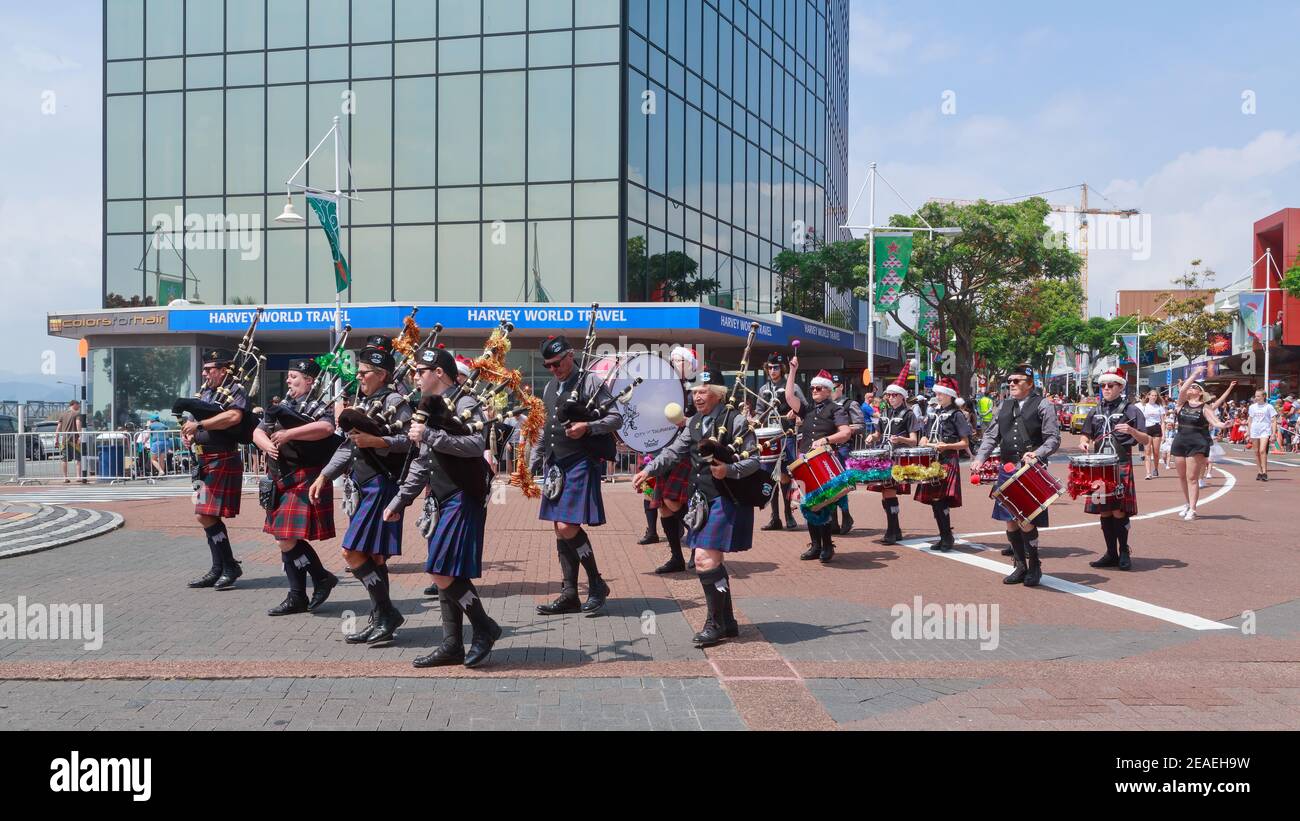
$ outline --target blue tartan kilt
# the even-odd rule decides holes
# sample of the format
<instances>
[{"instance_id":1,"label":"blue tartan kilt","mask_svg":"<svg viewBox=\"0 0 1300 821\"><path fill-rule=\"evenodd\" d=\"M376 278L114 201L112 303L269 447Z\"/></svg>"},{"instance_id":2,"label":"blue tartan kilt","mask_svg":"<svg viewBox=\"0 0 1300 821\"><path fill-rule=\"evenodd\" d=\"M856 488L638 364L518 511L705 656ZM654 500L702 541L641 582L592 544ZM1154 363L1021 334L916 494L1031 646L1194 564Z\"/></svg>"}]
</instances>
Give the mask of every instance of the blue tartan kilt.
<instances>
[{"instance_id":1,"label":"blue tartan kilt","mask_svg":"<svg viewBox=\"0 0 1300 821\"><path fill-rule=\"evenodd\" d=\"M685 542L686 547L715 550L726 552L740 552L748 550L752 547L754 508L747 505L738 505L730 499L720 495L712 500L705 523L699 532L687 531Z\"/></svg>"},{"instance_id":2,"label":"blue tartan kilt","mask_svg":"<svg viewBox=\"0 0 1300 821\"><path fill-rule=\"evenodd\" d=\"M425 567L426 572L450 577L472 579L482 577L482 558L486 517L486 505L466 496L461 490L440 503L440 512L438 524L428 544L428 556Z\"/></svg>"},{"instance_id":3,"label":"blue tartan kilt","mask_svg":"<svg viewBox=\"0 0 1300 821\"><path fill-rule=\"evenodd\" d=\"M992 513L992 519L1005 522L1015 521L1016 517L999 502L995 501ZM1032 520L1031 524L1036 527L1049 527L1049 510L1045 510ZM1000 462L998 469L998 475L994 487L999 487L1016 472L1006 472Z\"/></svg>"},{"instance_id":4,"label":"blue tartan kilt","mask_svg":"<svg viewBox=\"0 0 1300 821\"><path fill-rule=\"evenodd\" d=\"M383 513L388 504L398 494L398 485L381 475L377 475L358 487L358 501L355 515L351 519L348 529L342 541L342 549L374 555L390 556L401 555L402 521L390 523L383 521Z\"/></svg>"},{"instance_id":5,"label":"blue tartan kilt","mask_svg":"<svg viewBox=\"0 0 1300 821\"><path fill-rule=\"evenodd\" d=\"M583 454L575 454L570 461L558 463L564 472L564 485L559 499L552 501L542 497L538 519L575 525L601 526L606 522L601 489L604 467L603 463L589 458Z\"/></svg>"}]
</instances>

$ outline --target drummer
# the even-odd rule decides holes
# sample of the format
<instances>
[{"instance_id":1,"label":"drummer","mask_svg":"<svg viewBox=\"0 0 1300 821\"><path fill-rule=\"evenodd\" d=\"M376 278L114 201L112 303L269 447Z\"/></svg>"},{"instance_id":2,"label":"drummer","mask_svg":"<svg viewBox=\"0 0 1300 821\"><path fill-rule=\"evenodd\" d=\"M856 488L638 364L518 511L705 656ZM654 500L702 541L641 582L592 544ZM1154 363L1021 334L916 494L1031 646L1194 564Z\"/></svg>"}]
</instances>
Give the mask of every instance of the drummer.
<instances>
[{"instance_id":1,"label":"drummer","mask_svg":"<svg viewBox=\"0 0 1300 821\"><path fill-rule=\"evenodd\" d=\"M847 443L852 436L848 414L843 407L832 399L833 382L829 373L823 370L809 382L814 399L811 404L804 403L792 389L798 368L798 357L791 357L787 391L791 409L801 420L797 447L799 456L804 456L812 449L821 447L831 449L843 443ZM810 548L800 555L801 560L819 559L823 563L831 562L834 551L830 529L830 511L813 511L806 507L802 509L811 537Z\"/></svg>"},{"instance_id":2,"label":"drummer","mask_svg":"<svg viewBox=\"0 0 1300 821\"><path fill-rule=\"evenodd\" d=\"M842 463L848 459L854 444L865 432L866 427L863 409L859 403L850 397L846 397L844 376L837 373L832 376L833 388L833 399L844 407L850 421L851 437L850 441L840 445L836 451ZM847 535L852 529L854 520L850 513L847 494L837 502L831 513L830 529L833 535ZM838 516L836 508L842 516Z\"/></svg>"},{"instance_id":3,"label":"drummer","mask_svg":"<svg viewBox=\"0 0 1300 821\"><path fill-rule=\"evenodd\" d=\"M1127 383L1125 370L1112 366L1097 379L1101 384L1102 396L1098 405L1090 411L1083 424L1080 450L1085 453L1113 451L1118 459L1117 491L1108 495L1100 502L1090 495L1085 505L1085 512L1100 515L1100 523L1106 546L1106 556L1089 563L1094 568L1117 567L1125 572L1131 568L1130 550L1128 541L1130 520L1137 513L1136 496L1131 456L1134 444L1148 445L1151 438L1145 431L1145 415L1140 406L1126 402L1122 394Z\"/></svg>"},{"instance_id":4,"label":"drummer","mask_svg":"<svg viewBox=\"0 0 1300 821\"><path fill-rule=\"evenodd\" d=\"M867 437L868 445L879 443L886 447L912 447L917 445L917 436L921 429L920 421L908 406L906 382L909 366L905 364L897 380L885 389L885 405L882 409L877 424L877 430ZM868 485L868 489L882 493L882 503L887 519L887 527L881 543L887 545L895 544L903 538L899 519L900 505L898 499L898 494L911 495L909 484L888 482L877 485Z\"/></svg>"},{"instance_id":5,"label":"drummer","mask_svg":"<svg viewBox=\"0 0 1300 821\"><path fill-rule=\"evenodd\" d=\"M962 506L959 454L968 448L972 430L967 416L956 404L958 385L952 377L943 377L935 384L934 391L938 400L936 413L929 419L920 444L924 447L931 447L938 451L941 463L948 473L944 481L919 485L915 497L916 501L931 505L933 515L940 532L940 539L931 549L945 552L952 550L954 542L949 509Z\"/></svg>"},{"instance_id":6,"label":"drummer","mask_svg":"<svg viewBox=\"0 0 1300 821\"><path fill-rule=\"evenodd\" d=\"M995 448L1002 447L997 483L1000 487L1019 467L1020 463L1029 464L1046 461L1060 446L1059 420L1054 405L1034 393L1032 371L1026 364L1012 368L1007 380L1010 395L998 405L993 423L986 429L978 451L969 469L976 474ZM1006 523L1007 536L1015 563L1013 572L1003 579L1004 584L1020 584L1031 587L1040 584L1042 573L1038 548L1039 528L1048 526L1049 518L1046 508L1030 522L1021 522L1000 502L995 502L992 518ZM1010 473L1005 468L1008 463L1014 468Z\"/></svg>"},{"instance_id":7,"label":"drummer","mask_svg":"<svg viewBox=\"0 0 1300 821\"><path fill-rule=\"evenodd\" d=\"M771 520L760 528L764 530L781 530L782 526L778 504L783 504L785 515L785 529L793 530L797 528L792 509L791 495L793 490L788 465L795 460L794 416L791 410L791 399L807 404L801 388L791 380L785 356L779 352L773 352L767 357L766 366L767 382L759 388L756 415L758 427L780 426L790 434L785 438L780 477L782 503L778 503L777 494L773 494Z\"/></svg>"}]
</instances>

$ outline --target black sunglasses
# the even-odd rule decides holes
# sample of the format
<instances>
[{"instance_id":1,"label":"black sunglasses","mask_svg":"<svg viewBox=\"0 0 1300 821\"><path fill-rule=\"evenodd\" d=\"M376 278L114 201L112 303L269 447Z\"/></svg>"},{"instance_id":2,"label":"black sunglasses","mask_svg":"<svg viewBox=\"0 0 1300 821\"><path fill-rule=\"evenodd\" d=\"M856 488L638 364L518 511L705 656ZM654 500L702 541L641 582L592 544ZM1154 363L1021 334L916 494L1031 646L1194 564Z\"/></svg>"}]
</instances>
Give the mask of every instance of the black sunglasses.
<instances>
[{"instance_id":1,"label":"black sunglasses","mask_svg":"<svg viewBox=\"0 0 1300 821\"><path fill-rule=\"evenodd\" d=\"M542 363L545 368L549 370L554 370L567 359L567 354L556 360Z\"/></svg>"}]
</instances>

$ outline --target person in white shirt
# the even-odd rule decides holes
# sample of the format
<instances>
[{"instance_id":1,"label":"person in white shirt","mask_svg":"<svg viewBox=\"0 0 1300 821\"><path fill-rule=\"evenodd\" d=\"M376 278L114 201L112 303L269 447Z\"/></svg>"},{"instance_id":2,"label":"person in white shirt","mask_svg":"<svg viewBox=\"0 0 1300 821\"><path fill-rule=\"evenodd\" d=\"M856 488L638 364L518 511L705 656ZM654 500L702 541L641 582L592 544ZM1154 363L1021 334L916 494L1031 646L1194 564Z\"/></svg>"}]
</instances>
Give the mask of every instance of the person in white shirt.
<instances>
[{"instance_id":1,"label":"person in white shirt","mask_svg":"<svg viewBox=\"0 0 1300 821\"><path fill-rule=\"evenodd\" d=\"M1158 390L1150 390L1146 397L1146 401L1138 404L1138 409L1144 414L1145 432L1150 438L1150 442L1145 449L1145 458L1144 462L1146 473L1145 479L1150 479L1159 476L1159 466L1161 442L1163 431L1163 423L1166 409L1160 394Z\"/></svg>"},{"instance_id":2,"label":"person in white shirt","mask_svg":"<svg viewBox=\"0 0 1300 821\"><path fill-rule=\"evenodd\" d=\"M1264 390L1256 390L1254 397L1254 401L1248 408L1249 429L1248 434L1254 449L1258 468L1257 481L1268 481L1268 454L1269 444L1277 432L1277 410L1267 402Z\"/></svg>"}]
</instances>

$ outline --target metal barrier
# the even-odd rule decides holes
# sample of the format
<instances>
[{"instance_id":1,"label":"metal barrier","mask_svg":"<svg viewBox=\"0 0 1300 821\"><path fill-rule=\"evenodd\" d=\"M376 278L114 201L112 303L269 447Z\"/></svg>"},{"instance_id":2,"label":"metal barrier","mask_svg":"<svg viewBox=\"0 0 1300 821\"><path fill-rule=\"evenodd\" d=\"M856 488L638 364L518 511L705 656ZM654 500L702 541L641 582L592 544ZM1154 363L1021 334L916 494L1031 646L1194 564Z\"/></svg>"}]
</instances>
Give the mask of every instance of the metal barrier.
<instances>
[{"instance_id":1,"label":"metal barrier","mask_svg":"<svg viewBox=\"0 0 1300 821\"><path fill-rule=\"evenodd\" d=\"M147 431L82 431L73 433L35 432L0 434L0 483L42 484L80 481L116 483L135 481L153 482L170 479L189 479L195 459L193 453L184 443L179 430ZM245 482L256 481L265 473L265 457L255 445L243 445L241 449L245 467Z\"/></svg>"}]
</instances>

